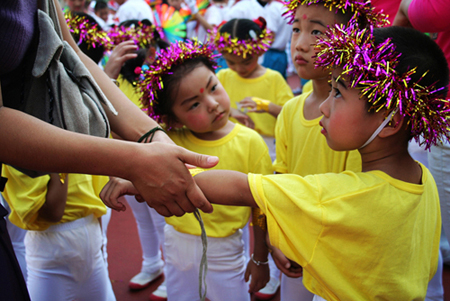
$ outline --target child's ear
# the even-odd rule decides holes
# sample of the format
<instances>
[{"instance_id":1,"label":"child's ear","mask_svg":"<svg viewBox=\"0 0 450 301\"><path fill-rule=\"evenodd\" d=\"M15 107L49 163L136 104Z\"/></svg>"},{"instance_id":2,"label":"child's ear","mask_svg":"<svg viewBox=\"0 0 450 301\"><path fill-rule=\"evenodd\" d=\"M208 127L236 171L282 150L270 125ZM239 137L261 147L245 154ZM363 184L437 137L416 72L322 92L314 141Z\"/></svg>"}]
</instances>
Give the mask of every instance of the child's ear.
<instances>
[{"instance_id":1,"label":"child's ear","mask_svg":"<svg viewBox=\"0 0 450 301\"><path fill-rule=\"evenodd\" d=\"M378 136L382 138L384 138L395 135L400 131L405 129L405 122L407 122L405 118L398 111L393 117L392 119L381 131Z\"/></svg>"},{"instance_id":2,"label":"child's ear","mask_svg":"<svg viewBox=\"0 0 450 301\"><path fill-rule=\"evenodd\" d=\"M166 124L168 128L173 128L177 129L178 128L182 128L183 126L183 124L178 121L175 116L171 118L167 115L162 115L161 118L162 123Z\"/></svg>"}]
</instances>

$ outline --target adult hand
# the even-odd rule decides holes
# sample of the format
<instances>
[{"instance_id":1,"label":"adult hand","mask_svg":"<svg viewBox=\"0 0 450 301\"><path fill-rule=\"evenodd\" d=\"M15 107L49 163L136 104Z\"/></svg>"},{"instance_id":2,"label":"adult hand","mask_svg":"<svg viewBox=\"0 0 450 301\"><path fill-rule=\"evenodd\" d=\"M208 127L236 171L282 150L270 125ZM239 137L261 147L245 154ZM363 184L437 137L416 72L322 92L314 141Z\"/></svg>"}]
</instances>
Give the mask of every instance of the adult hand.
<instances>
[{"instance_id":1,"label":"adult hand","mask_svg":"<svg viewBox=\"0 0 450 301\"><path fill-rule=\"evenodd\" d=\"M134 41L130 40L121 43L115 47L109 58L107 63L105 66L104 71L110 78L117 79L120 73L120 71L124 63L128 60L137 57L136 51L137 47L134 42Z\"/></svg>"},{"instance_id":2,"label":"adult hand","mask_svg":"<svg viewBox=\"0 0 450 301\"><path fill-rule=\"evenodd\" d=\"M236 109L232 108L230 114L230 116L234 118L240 123L252 129L256 128L255 127L255 125L253 121L250 117Z\"/></svg>"},{"instance_id":3,"label":"adult hand","mask_svg":"<svg viewBox=\"0 0 450 301\"><path fill-rule=\"evenodd\" d=\"M154 142L147 144L139 144L137 149L137 154L131 154L127 177L138 191L140 196L137 196L137 200L144 201L151 207L155 209L158 213L164 216L181 216L187 212L193 212L196 207L207 213L212 212L212 206L207 200L198 186L197 186L185 165L186 164L197 166L201 168L213 168L218 162L218 158L216 157L197 154L180 147L165 143Z\"/></svg>"}]
</instances>

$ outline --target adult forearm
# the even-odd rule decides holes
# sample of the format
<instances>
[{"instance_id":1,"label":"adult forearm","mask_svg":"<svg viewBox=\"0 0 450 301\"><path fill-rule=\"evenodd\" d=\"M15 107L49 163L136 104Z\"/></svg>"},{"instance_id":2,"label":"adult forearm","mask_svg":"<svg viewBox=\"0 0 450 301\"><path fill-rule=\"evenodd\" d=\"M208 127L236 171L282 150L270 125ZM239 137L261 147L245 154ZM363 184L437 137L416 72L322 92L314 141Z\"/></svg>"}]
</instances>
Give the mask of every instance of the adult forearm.
<instances>
[{"instance_id":1,"label":"adult forearm","mask_svg":"<svg viewBox=\"0 0 450 301\"><path fill-rule=\"evenodd\" d=\"M2 146L0 150L0 162L38 171L103 174L126 177L125 173L121 171L117 163L120 157L126 158L125 152L133 149L131 143L79 134L60 129L24 113L5 107L0 107L0 142Z\"/></svg>"}]
</instances>

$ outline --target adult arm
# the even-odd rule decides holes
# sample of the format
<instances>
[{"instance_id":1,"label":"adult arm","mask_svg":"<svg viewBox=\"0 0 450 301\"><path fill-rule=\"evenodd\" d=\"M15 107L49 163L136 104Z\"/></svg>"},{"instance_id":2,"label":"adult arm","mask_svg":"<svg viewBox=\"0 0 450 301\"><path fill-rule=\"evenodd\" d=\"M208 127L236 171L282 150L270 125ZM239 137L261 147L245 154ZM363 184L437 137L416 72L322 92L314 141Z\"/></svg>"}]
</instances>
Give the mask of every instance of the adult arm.
<instances>
[{"instance_id":1,"label":"adult arm","mask_svg":"<svg viewBox=\"0 0 450 301\"><path fill-rule=\"evenodd\" d=\"M145 201L163 215L181 215L185 212L192 212L195 206L206 212L211 212L212 208L192 179L184 163L210 168L217 164L218 158L196 154L174 145L162 143L141 144L110 139L94 137L63 130L17 110L3 107L0 92L0 139L2 147L0 149L0 161L12 165L29 169L50 172L82 173L115 176L130 180L139 191Z\"/></svg>"},{"instance_id":2,"label":"adult arm","mask_svg":"<svg viewBox=\"0 0 450 301\"><path fill-rule=\"evenodd\" d=\"M449 16L450 6L450 2L445 0L402 0L400 4L399 9L392 25L401 26L408 26L413 27L423 32L433 32L448 31L450 26L450 20Z\"/></svg>"}]
</instances>

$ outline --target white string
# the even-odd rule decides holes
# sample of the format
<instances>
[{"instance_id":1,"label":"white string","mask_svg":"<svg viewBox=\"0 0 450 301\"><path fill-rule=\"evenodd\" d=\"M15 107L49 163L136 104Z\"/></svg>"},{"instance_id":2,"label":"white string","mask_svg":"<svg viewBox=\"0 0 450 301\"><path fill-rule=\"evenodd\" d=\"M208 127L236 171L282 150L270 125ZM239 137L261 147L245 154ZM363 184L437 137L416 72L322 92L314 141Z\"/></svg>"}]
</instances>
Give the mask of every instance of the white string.
<instances>
[{"instance_id":1,"label":"white string","mask_svg":"<svg viewBox=\"0 0 450 301\"><path fill-rule=\"evenodd\" d=\"M371 136L359 149L361 149L363 148L373 141L375 138L388 123L392 120L393 116L397 113L398 109L397 107L396 109L392 111L388 117L384 120Z\"/></svg>"},{"instance_id":2,"label":"white string","mask_svg":"<svg viewBox=\"0 0 450 301\"><path fill-rule=\"evenodd\" d=\"M198 209L195 209L194 214L200 225L201 229L201 236L203 249L199 272L199 293L200 299L201 301L205 301L207 289L206 281L207 265L207 239L206 232L205 230L203 221ZM202 292L202 285L204 285L206 291Z\"/></svg>"}]
</instances>

